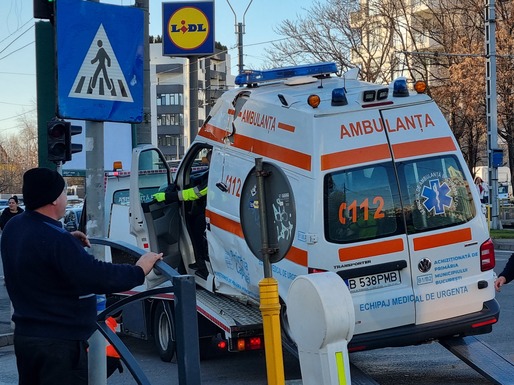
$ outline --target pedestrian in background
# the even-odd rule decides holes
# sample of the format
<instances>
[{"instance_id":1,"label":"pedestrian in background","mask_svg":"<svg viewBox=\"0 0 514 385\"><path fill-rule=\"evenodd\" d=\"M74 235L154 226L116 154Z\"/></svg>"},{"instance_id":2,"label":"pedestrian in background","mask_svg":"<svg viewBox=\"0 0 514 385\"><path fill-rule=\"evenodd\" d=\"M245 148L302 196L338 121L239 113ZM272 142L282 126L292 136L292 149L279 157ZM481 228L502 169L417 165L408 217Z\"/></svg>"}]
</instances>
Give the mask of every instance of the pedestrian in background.
<instances>
[{"instance_id":1,"label":"pedestrian in background","mask_svg":"<svg viewBox=\"0 0 514 385\"><path fill-rule=\"evenodd\" d=\"M489 189L489 187L487 183L483 181L481 177L476 177L475 179L475 183L477 190L479 194L481 203L486 204L488 203Z\"/></svg>"},{"instance_id":2,"label":"pedestrian in background","mask_svg":"<svg viewBox=\"0 0 514 385\"><path fill-rule=\"evenodd\" d=\"M13 217L25 211L20 207L19 206L19 201L17 196L15 195L14 195L8 199L8 208L5 208L0 216L0 230L3 230L7 222Z\"/></svg>"},{"instance_id":3,"label":"pedestrian in background","mask_svg":"<svg viewBox=\"0 0 514 385\"><path fill-rule=\"evenodd\" d=\"M55 171L44 168L33 168L23 175L23 193L26 210L9 221L3 230L1 250L6 286L14 308L12 319L15 323L14 346L20 385L52 384L57 385L88 385L87 341L96 328L96 295L127 290L143 283L145 276L152 270L154 263L162 258L162 254L150 252L143 255L135 265L117 265L97 260L84 250L91 245L85 234L79 231L70 233L63 229L59 219L63 217L67 206L66 186L63 177Z\"/></svg>"}]
</instances>

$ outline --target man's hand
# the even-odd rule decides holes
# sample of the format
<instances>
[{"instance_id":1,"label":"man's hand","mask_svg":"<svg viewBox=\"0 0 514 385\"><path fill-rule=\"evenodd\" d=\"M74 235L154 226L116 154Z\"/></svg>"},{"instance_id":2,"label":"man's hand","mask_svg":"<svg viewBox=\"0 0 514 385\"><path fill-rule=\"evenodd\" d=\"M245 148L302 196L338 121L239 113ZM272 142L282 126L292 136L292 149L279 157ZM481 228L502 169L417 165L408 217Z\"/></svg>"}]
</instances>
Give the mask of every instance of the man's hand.
<instances>
[{"instance_id":1,"label":"man's hand","mask_svg":"<svg viewBox=\"0 0 514 385\"><path fill-rule=\"evenodd\" d=\"M70 234L80 241L84 247L91 247L90 241L89 240L87 236L83 232L79 231L74 231L70 233Z\"/></svg>"},{"instance_id":2,"label":"man's hand","mask_svg":"<svg viewBox=\"0 0 514 385\"><path fill-rule=\"evenodd\" d=\"M149 272L153 269L154 265L158 260L162 260L163 253L159 253L149 252L144 254L143 254L136 263L136 266L140 266L143 269L145 276L149 274Z\"/></svg>"},{"instance_id":3,"label":"man's hand","mask_svg":"<svg viewBox=\"0 0 514 385\"><path fill-rule=\"evenodd\" d=\"M506 282L506 278L504 276L500 276L495 280L494 284L496 291L500 292L501 288Z\"/></svg>"},{"instance_id":4,"label":"man's hand","mask_svg":"<svg viewBox=\"0 0 514 385\"><path fill-rule=\"evenodd\" d=\"M161 202L165 201L166 197L164 192L160 192L153 194L153 200L154 198L157 202Z\"/></svg>"}]
</instances>

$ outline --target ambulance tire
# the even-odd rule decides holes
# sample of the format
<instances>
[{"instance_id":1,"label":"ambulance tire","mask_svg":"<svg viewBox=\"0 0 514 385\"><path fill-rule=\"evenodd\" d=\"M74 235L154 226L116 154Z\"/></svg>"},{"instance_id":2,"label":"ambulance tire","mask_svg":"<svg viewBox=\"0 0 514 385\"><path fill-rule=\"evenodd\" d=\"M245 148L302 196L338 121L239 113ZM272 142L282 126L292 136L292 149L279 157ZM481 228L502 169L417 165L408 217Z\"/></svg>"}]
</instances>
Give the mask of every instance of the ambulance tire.
<instances>
[{"instance_id":1,"label":"ambulance tire","mask_svg":"<svg viewBox=\"0 0 514 385\"><path fill-rule=\"evenodd\" d=\"M167 301L159 301L156 306L153 319L153 332L155 344L162 362L171 362L176 352L176 342L174 320L170 305Z\"/></svg>"}]
</instances>

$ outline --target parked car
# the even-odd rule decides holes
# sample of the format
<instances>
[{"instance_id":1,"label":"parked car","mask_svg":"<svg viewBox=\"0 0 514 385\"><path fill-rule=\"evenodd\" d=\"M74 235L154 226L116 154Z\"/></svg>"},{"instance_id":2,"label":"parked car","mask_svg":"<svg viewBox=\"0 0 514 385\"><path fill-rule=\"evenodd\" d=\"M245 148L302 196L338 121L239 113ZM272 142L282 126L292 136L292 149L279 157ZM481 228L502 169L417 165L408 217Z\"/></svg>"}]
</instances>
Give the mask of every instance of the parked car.
<instances>
[{"instance_id":1,"label":"parked car","mask_svg":"<svg viewBox=\"0 0 514 385\"><path fill-rule=\"evenodd\" d=\"M8 200L6 199L1 199L0 202L0 215L3 210L4 209L8 207Z\"/></svg>"},{"instance_id":2,"label":"parked car","mask_svg":"<svg viewBox=\"0 0 514 385\"><path fill-rule=\"evenodd\" d=\"M66 230L71 232L79 229L79 226L82 212L82 208L77 207L73 207L66 210L66 212L63 218L64 227Z\"/></svg>"}]
</instances>

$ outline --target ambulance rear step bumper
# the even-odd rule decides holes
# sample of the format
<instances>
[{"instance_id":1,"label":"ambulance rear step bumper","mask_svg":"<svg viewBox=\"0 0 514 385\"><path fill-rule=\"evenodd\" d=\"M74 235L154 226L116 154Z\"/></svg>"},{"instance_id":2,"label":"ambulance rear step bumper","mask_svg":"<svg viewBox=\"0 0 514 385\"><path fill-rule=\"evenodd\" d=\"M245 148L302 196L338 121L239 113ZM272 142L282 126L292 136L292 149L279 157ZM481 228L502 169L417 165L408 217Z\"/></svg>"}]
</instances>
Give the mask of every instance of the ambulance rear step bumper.
<instances>
[{"instance_id":1,"label":"ambulance rear step bumper","mask_svg":"<svg viewBox=\"0 0 514 385\"><path fill-rule=\"evenodd\" d=\"M421 325L408 325L380 331L355 335L349 343L349 352L355 351L368 350L387 347L396 347L414 345L450 337L461 337L488 333L492 331L492 324L498 321L500 310L498 302L494 299L484 303L483 309L479 312ZM482 322L486 325L479 327L472 327Z\"/></svg>"}]
</instances>

